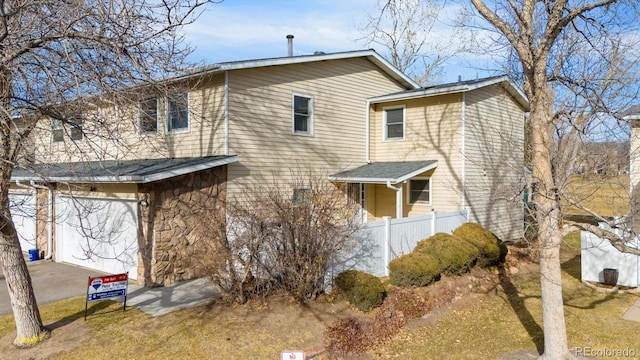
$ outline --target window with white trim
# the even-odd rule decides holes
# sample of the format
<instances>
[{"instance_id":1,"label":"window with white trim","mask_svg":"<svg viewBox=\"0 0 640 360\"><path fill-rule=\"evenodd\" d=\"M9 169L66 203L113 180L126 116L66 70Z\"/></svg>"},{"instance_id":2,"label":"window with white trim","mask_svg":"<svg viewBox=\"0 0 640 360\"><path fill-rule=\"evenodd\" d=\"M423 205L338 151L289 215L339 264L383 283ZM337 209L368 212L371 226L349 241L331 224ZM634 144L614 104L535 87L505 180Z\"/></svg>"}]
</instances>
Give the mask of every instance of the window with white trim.
<instances>
[{"instance_id":1,"label":"window with white trim","mask_svg":"<svg viewBox=\"0 0 640 360\"><path fill-rule=\"evenodd\" d=\"M63 120L59 119L52 119L51 125L52 127L52 142L57 143L64 142L65 134L67 134L71 140L76 141L82 140L84 136L83 131L83 124L82 113L78 111L78 113L71 115L67 119Z\"/></svg>"},{"instance_id":2,"label":"window with white trim","mask_svg":"<svg viewBox=\"0 0 640 360\"><path fill-rule=\"evenodd\" d=\"M430 178L414 178L408 181L407 202L408 204L429 205L431 204L431 187Z\"/></svg>"},{"instance_id":3,"label":"window with white trim","mask_svg":"<svg viewBox=\"0 0 640 360\"><path fill-rule=\"evenodd\" d=\"M139 120L139 132L142 134L152 133L156 133L158 128L158 98L154 96L155 97L148 97L139 101Z\"/></svg>"},{"instance_id":4,"label":"window with white trim","mask_svg":"<svg viewBox=\"0 0 640 360\"><path fill-rule=\"evenodd\" d=\"M167 98L167 113L166 117L167 121L166 125L168 133L187 131L189 128L188 94L186 91L185 91L171 93Z\"/></svg>"},{"instance_id":5,"label":"window with white trim","mask_svg":"<svg viewBox=\"0 0 640 360\"><path fill-rule=\"evenodd\" d=\"M405 136L405 107L396 107L394 108L388 108L384 109L384 140L403 140Z\"/></svg>"},{"instance_id":6,"label":"window with white trim","mask_svg":"<svg viewBox=\"0 0 640 360\"><path fill-rule=\"evenodd\" d=\"M303 135L313 135L313 98L309 96L299 95L294 94L292 108L293 115L292 124L294 134Z\"/></svg>"}]
</instances>

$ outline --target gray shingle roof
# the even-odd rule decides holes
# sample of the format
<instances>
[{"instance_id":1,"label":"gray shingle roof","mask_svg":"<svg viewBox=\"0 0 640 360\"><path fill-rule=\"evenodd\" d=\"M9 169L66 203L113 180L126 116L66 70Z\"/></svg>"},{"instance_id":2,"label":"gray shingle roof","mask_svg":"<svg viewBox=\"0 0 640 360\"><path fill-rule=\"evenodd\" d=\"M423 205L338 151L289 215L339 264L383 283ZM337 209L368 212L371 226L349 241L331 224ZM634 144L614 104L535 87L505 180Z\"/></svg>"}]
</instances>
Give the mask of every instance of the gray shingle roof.
<instances>
[{"instance_id":1,"label":"gray shingle roof","mask_svg":"<svg viewBox=\"0 0 640 360\"><path fill-rule=\"evenodd\" d=\"M38 181L84 183L98 182L119 183L146 183L156 181L237 162L237 156L216 156L189 158L173 158L134 160L118 160L45 164L37 164L22 168L15 168L12 177L12 181Z\"/></svg>"},{"instance_id":2,"label":"gray shingle roof","mask_svg":"<svg viewBox=\"0 0 640 360\"><path fill-rule=\"evenodd\" d=\"M329 180L333 181L357 183L385 183L389 182L395 184L405 181L424 172L437 167L437 160L430 160L428 161L387 162L379 162L367 164L350 170L345 171L329 176Z\"/></svg>"}]
</instances>

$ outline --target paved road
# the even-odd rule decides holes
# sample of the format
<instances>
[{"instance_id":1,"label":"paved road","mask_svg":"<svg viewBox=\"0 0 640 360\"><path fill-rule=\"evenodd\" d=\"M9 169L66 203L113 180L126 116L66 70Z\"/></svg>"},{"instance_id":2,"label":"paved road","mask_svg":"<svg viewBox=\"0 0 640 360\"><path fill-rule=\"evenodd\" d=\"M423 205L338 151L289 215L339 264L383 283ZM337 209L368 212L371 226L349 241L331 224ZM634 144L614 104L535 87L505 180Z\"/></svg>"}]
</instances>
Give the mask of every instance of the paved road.
<instances>
[{"instance_id":1,"label":"paved road","mask_svg":"<svg viewBox=\"0 0 640 360\"><path fill-rule=\"evenodd\" d=\"M68 298L87 294L88 276L100 276L105 274L98 272L70 265L55 263L51 261L41 260L30 263L27 258L27 262L38 304L40 305ZM11 306L6 283L4 275L0 272L0 315L11 313Z\"/></svg>"}]
</instances>

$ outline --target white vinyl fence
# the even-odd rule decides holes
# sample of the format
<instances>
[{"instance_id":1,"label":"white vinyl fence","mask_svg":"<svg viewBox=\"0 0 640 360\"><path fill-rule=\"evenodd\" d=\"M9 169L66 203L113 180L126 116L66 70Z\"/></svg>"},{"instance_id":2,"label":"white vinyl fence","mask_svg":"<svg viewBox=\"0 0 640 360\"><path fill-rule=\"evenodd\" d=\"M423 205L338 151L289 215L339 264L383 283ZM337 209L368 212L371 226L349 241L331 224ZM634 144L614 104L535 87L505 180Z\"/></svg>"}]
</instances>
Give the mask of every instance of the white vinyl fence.
<instances>
[{"instance_id":1,"label":"white vinyl fence","mask_svg":"<svg viewBox=\"0 0 640 360\"><path fill-rule=\"evenodd\" d=\"M388 265L390 261L404 254L412 252L418 242L438 232L450 233L459 226L468 221L469 209L443 213L433 212L427 215L397 219L386 217L381 221L365 223L360 235L359 246L352 253L334 263L332 276L344 271L352 269L364 271L379 277L388 276Z\"/></svg>"}]
</instances>

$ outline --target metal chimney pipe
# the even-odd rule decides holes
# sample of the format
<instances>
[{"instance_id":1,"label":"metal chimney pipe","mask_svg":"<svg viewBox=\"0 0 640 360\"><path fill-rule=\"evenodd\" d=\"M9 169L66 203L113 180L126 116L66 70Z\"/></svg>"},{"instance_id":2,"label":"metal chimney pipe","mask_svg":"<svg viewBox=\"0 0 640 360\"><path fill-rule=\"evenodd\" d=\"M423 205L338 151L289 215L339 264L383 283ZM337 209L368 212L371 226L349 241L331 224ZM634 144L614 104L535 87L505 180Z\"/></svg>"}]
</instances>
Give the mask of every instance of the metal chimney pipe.
<instances>
[{"instance_id":1,"label":"metal chimney pipe","mask_svg":"<svg viewBox=\"0 0 640 360\"><path fill-rule=\"evenodd\" d=\"M286 37L288 41L288 56L291 57L293 56L293 43L294 35L288 34Z\"/></svg>"}]
</instances>

